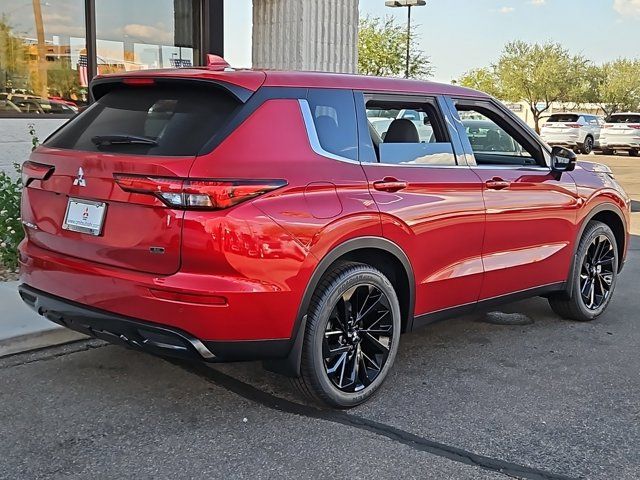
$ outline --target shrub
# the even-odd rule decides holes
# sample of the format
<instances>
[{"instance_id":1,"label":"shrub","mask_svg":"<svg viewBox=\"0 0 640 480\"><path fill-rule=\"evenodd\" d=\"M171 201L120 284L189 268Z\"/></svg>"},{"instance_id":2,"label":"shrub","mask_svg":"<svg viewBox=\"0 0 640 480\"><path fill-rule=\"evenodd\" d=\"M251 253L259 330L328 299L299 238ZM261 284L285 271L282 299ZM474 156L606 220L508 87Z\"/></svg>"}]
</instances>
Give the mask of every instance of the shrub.
<instances>
[{"instance_id":1,"label":"shrub","mask_svg":"<svg viewBox=\"0 0 640 480\"><path fill-rule=\"evenodd\" d=\"M18 263L17 247L24 237L24 231L21 224L20 213L20 203L22 187L22 181L20 177L16 180L3 171L0 171L0 262L4 268L10 271L16 271ZM19 164L14 164L14 169L20 174L21 169Z\"/></svg>"},{"instance_id":2,"label":"shrub","mask_svg":"<svg viewBox=\"0 0 640 480\"><path fill-rule=\"evenodd\" d=\"M18 252L17 247L24 237L24 231L21 223L20 210L22 188L21 169L21 165L14 162L14 168L17 173L17 179L13 178L4 171L0 171L0 266L12 272L17 271L18 265ZM39 141L33 124L28 124L28 132L31 138L32 151L38 146Z\"/></svg>"}]
</instances>

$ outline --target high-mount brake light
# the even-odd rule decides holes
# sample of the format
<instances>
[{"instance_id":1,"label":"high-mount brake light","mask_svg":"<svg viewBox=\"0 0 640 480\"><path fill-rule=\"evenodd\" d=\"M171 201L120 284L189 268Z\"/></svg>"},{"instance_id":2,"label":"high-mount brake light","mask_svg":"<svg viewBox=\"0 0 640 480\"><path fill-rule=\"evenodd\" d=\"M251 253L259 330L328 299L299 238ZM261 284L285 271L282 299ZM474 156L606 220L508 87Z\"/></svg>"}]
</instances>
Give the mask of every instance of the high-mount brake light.
<instances>
[{"instance_id":1,"label":"high-mount brake light","mask_svg":"<svg viewBox=\"0 0 640 480\"><path fill-rule=\"evenodd\" d=\"M154 195L169 207L180 209L195 210L219 210L229 208L238 204L287 185L287 181L279 179L257 180L231 179L189 179L119 174L114 174L114 179L121 189L127 192L150 195Z\"/></svg>"},{"instance_id":2,"label":"high-mount brake light","mask_svg":"<svg viewBox=\"0 0 640 480\"><path fill-rule=\"evenodd\" d=\"M122 81L123 84L131 86L143 86L154 85L156 81L152 78L124 78Z\"/></svg>"}]
</instances>

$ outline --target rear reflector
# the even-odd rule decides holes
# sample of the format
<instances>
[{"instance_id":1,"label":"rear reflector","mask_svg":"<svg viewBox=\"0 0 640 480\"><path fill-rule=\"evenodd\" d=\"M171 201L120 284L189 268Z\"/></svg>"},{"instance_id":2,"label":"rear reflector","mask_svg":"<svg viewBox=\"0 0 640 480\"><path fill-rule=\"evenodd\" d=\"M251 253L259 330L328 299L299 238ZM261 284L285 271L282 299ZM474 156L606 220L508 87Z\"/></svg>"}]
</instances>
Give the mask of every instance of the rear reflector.
<instances>
[{"instance_id":1,"label":"rear reflector","mask_svg":"<svg viewBox=\"0 0 640 480\"><path fill-rule=\"evenodd\" d=\"M218 210L225 209L282 187L288 183L284 180L279 180L201 179L189 179L118 174L114 174L115 182L126 192L143 194L155 196L168 206L172 208L194 210Z\"/></svg>"},{"instance_id":2,"label":"rear reflector","mask_svg":"<svg viewBox=\"0 0 640 480\"><path fill-rule=\"evenodd\" d=\"M205 305L227 306L227 300L224 296L188 294L155 289L148 289L154 297L165 300Z\"/></svg>"},{"instance_id":3,"label":"rear reflector","mask_svg":"<svg viewBox=\"0 0 640 480\"><path fill-rule=\"evenodd\" d=\"M47 165L35 162L29 161L25 161L22 167L22 181L24 186L27 186L31 181L36 180L45 180L49 178L54 171L55 167L51 165Z\"/></svg>"}]
</instances>

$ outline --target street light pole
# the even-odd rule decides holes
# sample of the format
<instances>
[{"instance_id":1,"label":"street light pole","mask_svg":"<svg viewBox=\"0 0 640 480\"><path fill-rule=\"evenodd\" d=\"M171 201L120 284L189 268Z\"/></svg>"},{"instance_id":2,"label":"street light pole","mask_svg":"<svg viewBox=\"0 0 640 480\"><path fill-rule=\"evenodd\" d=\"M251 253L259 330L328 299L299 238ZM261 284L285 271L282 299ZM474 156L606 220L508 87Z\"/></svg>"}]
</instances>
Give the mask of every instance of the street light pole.
<instances>
[{"instance_id":1,"label":"street light pole","mask_svg":"<svg viewBox=\"0 0 640 480\"><path fill-rule=\"evenodd\" d=\"M401 7L407 7L408 11L407 20L407 34L406 55L405 78L409 78L410 70L410 53L411 31L411 8L414 6L426 6L426 0L391 0L389 1L385 1L385 6L394 8Z\"/></svg>"}]
</instances>

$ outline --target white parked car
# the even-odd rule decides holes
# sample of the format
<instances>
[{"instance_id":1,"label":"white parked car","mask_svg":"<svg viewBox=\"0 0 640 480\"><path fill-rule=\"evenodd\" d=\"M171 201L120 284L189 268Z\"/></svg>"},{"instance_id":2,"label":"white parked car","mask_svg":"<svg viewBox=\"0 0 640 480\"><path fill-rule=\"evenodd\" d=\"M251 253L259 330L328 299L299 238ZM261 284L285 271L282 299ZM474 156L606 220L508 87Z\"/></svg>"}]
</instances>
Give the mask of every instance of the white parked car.
<instances>
[{"instance_id":1,"label":"white parked car","mask_svg":"<svg viewBox=\"0 0 640 480\"><path fill-rule=\"evenodd\" d=\"M612 115L607 119L602 131L601 140L601 147L604 154L613 154L622 151L628 151L630 156L638 156L640 152L640 113L617 113Z\"/></svg>"},{"instance_id":2,"label":"white parked car","mask_svg":"<svg viewBox=\"0 0 640 480\"><path fill-rule=\"evenodd\" d=\"M602 122L596 115L579 113L559 113L551 115L541 129L541 137L549 146L560 146L569 148L579 151L584 154L589 154L595 148L599 148L601 132Z\"/></svg>"}]
</instances>

